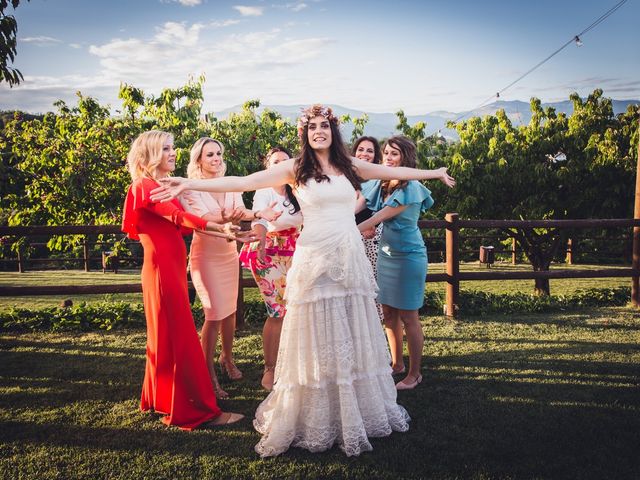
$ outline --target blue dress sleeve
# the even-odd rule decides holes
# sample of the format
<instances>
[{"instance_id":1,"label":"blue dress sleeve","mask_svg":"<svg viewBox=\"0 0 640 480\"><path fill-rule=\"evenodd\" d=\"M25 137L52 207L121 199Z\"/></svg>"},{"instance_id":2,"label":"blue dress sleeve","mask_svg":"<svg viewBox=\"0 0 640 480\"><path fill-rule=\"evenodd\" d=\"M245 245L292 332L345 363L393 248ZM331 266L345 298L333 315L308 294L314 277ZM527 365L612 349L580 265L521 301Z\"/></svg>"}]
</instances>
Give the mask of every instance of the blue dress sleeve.
<instances>
[{"instance_id":1,"label":"blue dress sleeve","mask_svg":"<svg viewBox=\"0 0 640 480\"><path fill-rule=\"evenodd\" d=\"M381 200L381 205L380 209L385 206L396 207L404 205L417 204L421 204L420 209L422 213L433 206L434 202L433 198L431 196L431 191L419 182L414 180L413 181L409 181L405 188L396 190L384 201Z\"/></svg>"},{"instance_id":2,"label":"blue dress sleeve","mask_svg":"<svg viewBox=\"0 0 640 480\"><path fill-rule=\"evenodd\" d=\"M381 187L381 180L371 180L362 183L362 193L365 199L367 204L367 208L373 211L377 211L381 209L383 200L380 185Z\"/></svg>"}]
</instances>

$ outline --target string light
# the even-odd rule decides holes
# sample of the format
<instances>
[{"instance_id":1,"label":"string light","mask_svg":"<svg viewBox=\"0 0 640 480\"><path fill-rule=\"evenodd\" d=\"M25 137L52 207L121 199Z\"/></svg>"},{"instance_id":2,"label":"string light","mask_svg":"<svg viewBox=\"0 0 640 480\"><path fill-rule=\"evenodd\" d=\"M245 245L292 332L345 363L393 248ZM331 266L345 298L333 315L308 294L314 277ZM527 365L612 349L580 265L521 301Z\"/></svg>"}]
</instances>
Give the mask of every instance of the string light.
<instances>
[{"instance_id":1,"label":"string light","mask_svg":"<svg viewBox=\"0 0 640 480\"><path fill-rule=\"evenodd\" d=\"M472 110L463 113L454 120L454 123L456 123L470 112L483 107L489 102L494 100L500 98L500 94L513 86L559 53L569 45L575 42L576 46L581 47L583 44L581 37L601 23L626 3L628 0L622 0L599 17L581 32L574 36L559 48L508 85L501 89L496 94L489 97Z\"/></svg>"}]
</instances>

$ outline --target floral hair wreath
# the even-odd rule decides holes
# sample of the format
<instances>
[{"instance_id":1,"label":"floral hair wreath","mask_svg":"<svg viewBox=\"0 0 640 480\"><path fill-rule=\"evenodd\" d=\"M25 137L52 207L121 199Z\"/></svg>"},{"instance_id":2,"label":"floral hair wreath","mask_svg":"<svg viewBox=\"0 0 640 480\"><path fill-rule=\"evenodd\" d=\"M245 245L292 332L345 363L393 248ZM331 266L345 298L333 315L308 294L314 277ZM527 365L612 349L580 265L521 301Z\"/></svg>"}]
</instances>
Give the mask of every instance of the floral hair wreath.
<instances>
[{"instance_id":1,"label":"floral hair wreath","mask_svg":"<svg viewBox=\"0 0 640 480\"><path fill-rule=\"evenodd\" d=\"M301 116L298 118L297 125L298 137L302 138L305 126L306 127L310 119L318 116L322 116L331 122L337 125L339 122L338 118L334 115L332 109L328 107L318 104L311 105L312 106L302 110Z\"/></svg>"}]
</instances>

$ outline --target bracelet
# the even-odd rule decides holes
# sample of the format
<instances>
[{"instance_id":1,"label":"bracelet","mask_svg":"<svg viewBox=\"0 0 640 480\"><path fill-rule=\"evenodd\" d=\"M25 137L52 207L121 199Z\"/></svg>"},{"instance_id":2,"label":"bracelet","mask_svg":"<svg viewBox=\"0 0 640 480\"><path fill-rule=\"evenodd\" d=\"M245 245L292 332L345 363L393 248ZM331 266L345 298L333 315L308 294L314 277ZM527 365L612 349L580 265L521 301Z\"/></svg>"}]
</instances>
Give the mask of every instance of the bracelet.
<instances>
[{"instance_id":1,"label":"bracelet","mask_svg":"<svg viewBox=\"0 0 640 480\"><path fill-rule=\"evenodd\" d=\"M258 211L254 211L253 214L253 219L255 220L261 218L258 216L260 212Z\"/></svg>"}]
</instances>

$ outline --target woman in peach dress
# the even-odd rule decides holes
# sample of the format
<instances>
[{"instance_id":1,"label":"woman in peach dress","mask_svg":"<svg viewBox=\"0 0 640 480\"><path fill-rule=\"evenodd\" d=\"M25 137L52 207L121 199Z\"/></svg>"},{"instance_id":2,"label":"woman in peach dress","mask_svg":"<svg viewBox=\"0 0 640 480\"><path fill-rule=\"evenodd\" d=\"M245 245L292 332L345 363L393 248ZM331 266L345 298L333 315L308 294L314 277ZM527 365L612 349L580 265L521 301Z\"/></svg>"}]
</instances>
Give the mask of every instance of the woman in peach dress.
<instances>
[{"instance_id":1,"label":"woman in peach dress","mask_svg":"<svg viewBox=\"0 0 640 480\"><path fill-rule=\"evenodd\" d=\"M236 324L236 316L239 276L239 263L236 243L195 231L190 252L190 266L191 278L203 308L205 319L201 333L201 344L217 397L223 399L228 397L228 393L221 388L215 370L215 360L218 337L221 336L222 350L218 361L230 380L241 380L242 373L235 364L233 358L233 343ZM261 219L275 219L279 214L268 208L254 212L245 208L241 194L237 192L220 193L198 192L193 191L182 195L180 200L185 210L213 222L219 222ZM226 169L226 165L223 159L224 147L219 141L208 137L202 137L191 148L188 178L214 178L224 176Z\"/></svg>"}]
</instances>

